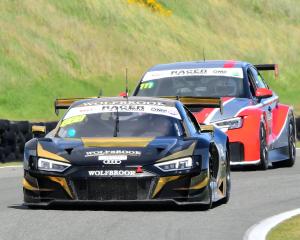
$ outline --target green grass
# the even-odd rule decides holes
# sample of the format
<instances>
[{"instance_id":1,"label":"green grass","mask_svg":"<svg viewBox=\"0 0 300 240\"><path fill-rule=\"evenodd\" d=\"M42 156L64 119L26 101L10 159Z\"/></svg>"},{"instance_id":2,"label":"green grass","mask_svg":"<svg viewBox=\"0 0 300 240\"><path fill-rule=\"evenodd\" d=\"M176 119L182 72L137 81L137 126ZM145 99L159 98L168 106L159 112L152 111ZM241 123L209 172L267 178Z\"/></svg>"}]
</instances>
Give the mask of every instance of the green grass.
<instances>
[{"instance_id":1,"label":"green grass","mask_svg":"<svg viewBox=\"0 0 300 240\"><path fill-rule=\"evenodd\" d=\"M22 164L22 162L21 161L17 162L18 161L14 162L2 163L0 163L0 167L13 166L21 166Z\"/></svg>"},{"instance_id":2,"label":"green grass","mask_svg":"<svg viewBox=\"0 0 300 240\"><path fill-rule=\"evenodd\" d=\"M238 59L258 63L278 63L280 67L280 78L276 81L271 73L266 76L268 82L279 95L282 102L294 105L298 115L300 115L300 50L299 46L300 32L300 4L298 0L226 0L222 1L212 0L205 1L199 0L159 0L166 9L172 10L172 15L168 17L154 12L138 4L130 4L125 0L1 0L0 5L0 118L37 120L56 119L53 109L53 102L56 97L90 96L98 95L100 87L105 95L115 95L124 90L125 67L129 68L129 84L131 91L136 82L149 67L158 63L202 59L204 47L207 59Z\"/></svg>"},{"instance_id":3,"label":"green grass","mask_svg":"<svg viewBox=\"0 0 300 240\"><path fill-rule=\"evenodd\" d=\"M300 238L300 227L299 229L300 223L300 216L296 216L284 222L278 226L269 233L267 237L268 240L287 240L285 239L292 240L299 240Z\"/></svg>"}]
</instances>

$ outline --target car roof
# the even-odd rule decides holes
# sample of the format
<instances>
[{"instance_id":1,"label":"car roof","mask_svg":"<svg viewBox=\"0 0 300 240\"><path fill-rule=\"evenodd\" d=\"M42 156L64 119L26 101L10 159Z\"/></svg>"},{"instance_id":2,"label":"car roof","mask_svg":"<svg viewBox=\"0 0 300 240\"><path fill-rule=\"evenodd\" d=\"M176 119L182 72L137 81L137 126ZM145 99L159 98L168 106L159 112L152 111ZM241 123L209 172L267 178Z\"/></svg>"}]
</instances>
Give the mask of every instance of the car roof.
<instances>
[{"instance_id":1,"label":"car roof","mask_svg":"<svg viewBox=\"0 0 300 240\"><path fill-rule=\"evenodd\" d=\"M165 70L180 69L201 68L243 68L250 64L251 63L241 61L229 60L208 60L204 61L198 61L182 62L178 62L163 64L159 64L152 67L147 71L158 71Z\"/></svg>"},{"instance_id":2,"label":"car roof","mask_svg":"<svg viewBox=\"0 0 300 240\"><path fill-rule=\"evenodd\" d=\"M165 98L145 97L131 96L127 98L125 97L107 97L93 98L81 100L74 102L71 106L71 107L75 107L83 104L84 103L88 103L107 102L109 105L109 102L128 102L126 101L132 102L136 102L136 105L140 105L139 104L143 105L143 101L145 104L145 102L150 103L148 102L153 102L153 104L158 103L158 102L168 106L173 106L174 108L179 101Z\"/></svg>"}]
</instances>

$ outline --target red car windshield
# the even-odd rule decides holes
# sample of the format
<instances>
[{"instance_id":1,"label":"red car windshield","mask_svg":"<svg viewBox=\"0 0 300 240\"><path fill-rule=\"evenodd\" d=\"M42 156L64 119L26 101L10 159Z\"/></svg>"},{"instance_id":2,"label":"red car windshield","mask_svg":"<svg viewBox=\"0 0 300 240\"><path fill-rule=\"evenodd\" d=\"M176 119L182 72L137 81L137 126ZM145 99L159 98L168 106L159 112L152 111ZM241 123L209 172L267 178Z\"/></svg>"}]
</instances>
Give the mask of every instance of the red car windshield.
<instances>
[{"instance_id":1,"label":"red car windshield","mask_svg":"<svg viewBox=\"0 0 300 240\"><path fill-rule=\"evenodd\" d=\"M174 77L169 77L150 80L145 81L140 84L139 87L135 93L135 95L140 96L184 96L207 97L239 97L241 98L246 96L243 84L243 79L239 78L223 76L178 76Z\"/></svg>"}]
</instances>

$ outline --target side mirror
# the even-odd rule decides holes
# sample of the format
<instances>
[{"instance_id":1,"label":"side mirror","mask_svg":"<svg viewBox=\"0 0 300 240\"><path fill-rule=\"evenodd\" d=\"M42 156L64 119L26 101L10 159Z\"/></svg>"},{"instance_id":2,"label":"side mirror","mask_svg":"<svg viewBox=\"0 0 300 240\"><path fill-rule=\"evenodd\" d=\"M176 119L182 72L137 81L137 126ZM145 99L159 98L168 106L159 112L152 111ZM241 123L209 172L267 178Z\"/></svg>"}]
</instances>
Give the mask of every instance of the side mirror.
<instances>
[{"instance_id":1,"label":"side mirror","mask_svg":"<svg viewBox=\"0 0 300 240\"><path fill-rule=\"evenodd\" d=\"M124 97L128 96L127 95L127 93L126 92L123 92L119 93L119 96Z\"/></svg>"},{"instance_id":2,"label":"side mirror","mask_svg":"<svg viewBox=\"0 0 300 240\"><path fill-rule=\"evenodd\" d=\"M46 133L46 127L44 126L33 125L32 127L32 131L33 137L44 137Z\"/></svg>"},{"instance_id":3,"label":"side mirror","mask_svg":"<svg viewBox=\"0 0 300 240\"><path fill-rule=\"evenodd\" d=\"M213 133L214 131L214 126L212 125L200 125L200 131L203 133Z\"/></svg>"},{"instance_id":4,"label":"side mirror","mask_svg":"<svg viewBox=\"0 0 300 240\"><path fill-rule=\"evenodd\" d=\"M255 96L259 99L268 98L273 96L273 94L272 90L265 88L258 88L255 93Z\"/></svg>"}]
</instances>

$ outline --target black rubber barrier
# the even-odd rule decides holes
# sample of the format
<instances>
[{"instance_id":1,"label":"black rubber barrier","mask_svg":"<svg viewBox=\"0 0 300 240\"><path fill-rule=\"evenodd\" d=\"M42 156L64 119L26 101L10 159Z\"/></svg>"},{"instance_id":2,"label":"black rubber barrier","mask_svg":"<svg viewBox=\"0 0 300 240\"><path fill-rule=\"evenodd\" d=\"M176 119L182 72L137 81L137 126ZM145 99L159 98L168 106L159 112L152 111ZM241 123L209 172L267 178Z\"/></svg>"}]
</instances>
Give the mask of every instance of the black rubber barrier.
<instances>
[{"instance_id":1,"label":"black rubber barrier","mask_svg":"<svg viewBox=\"0 0 300 240\"><path fill-rule=\"evenodd\" d=\"M52 130L57 126L57 122L38 122L18 121L0 120L0 162L5 163L3 162L22 161L23 157L24 147L25 143L30 140L33 136L31 131L32 125L46 126L47 133Z\"/></svg>"}]
</instances>

